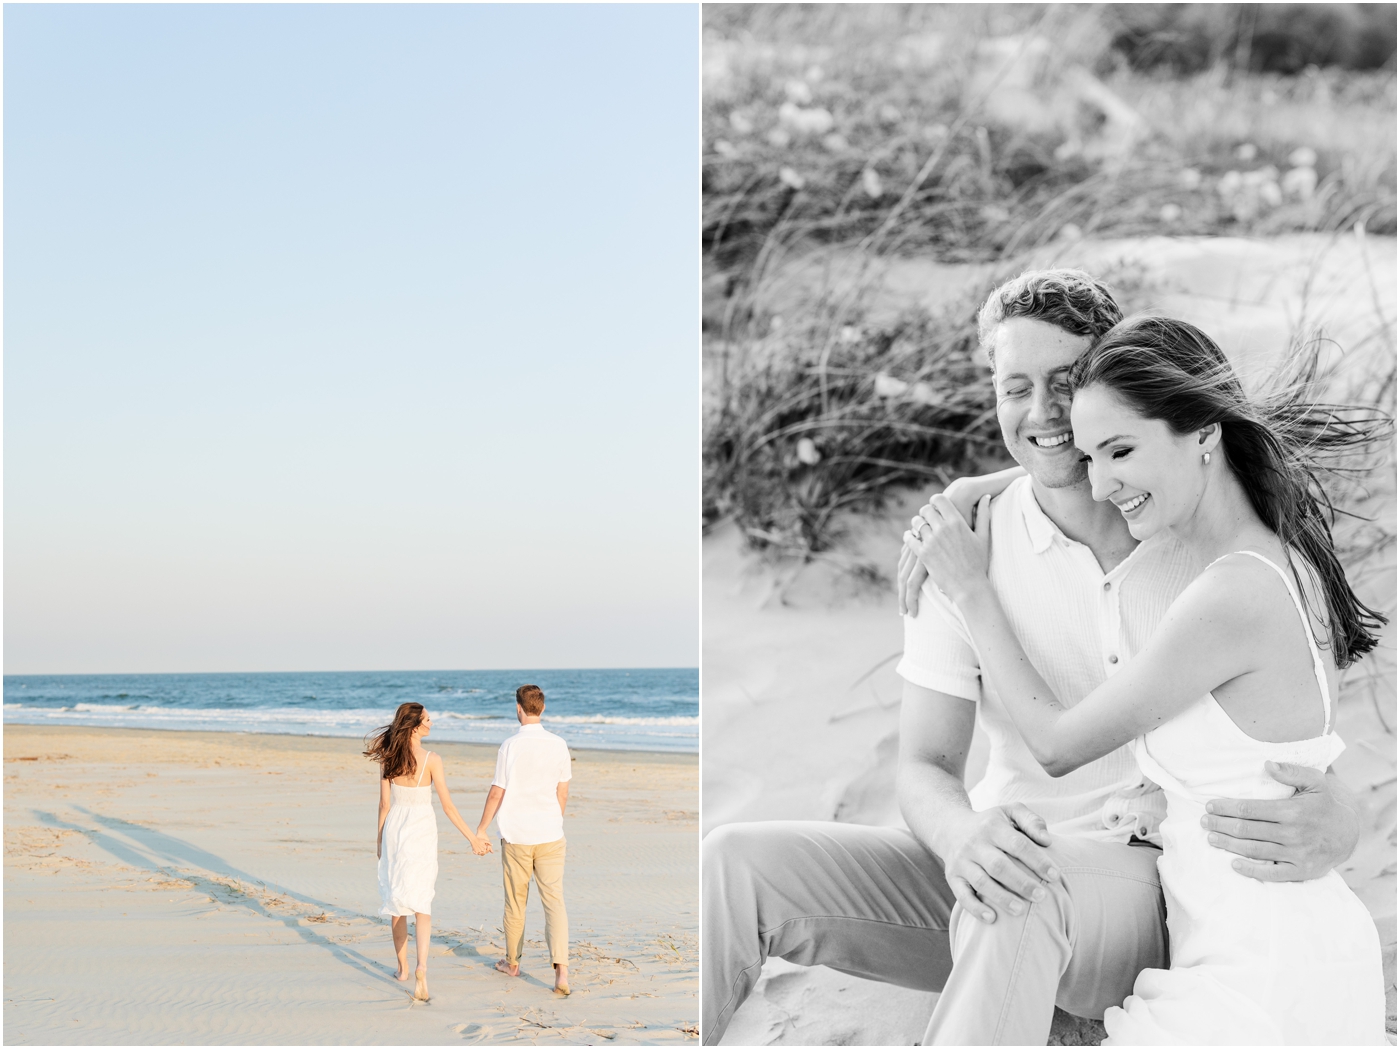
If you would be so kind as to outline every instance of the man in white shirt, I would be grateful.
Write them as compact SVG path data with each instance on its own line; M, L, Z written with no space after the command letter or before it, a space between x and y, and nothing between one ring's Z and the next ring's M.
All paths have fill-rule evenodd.
M545 913L546 940L555 972L555 993L568 996L568 922L562 890L566 846L563 823L571 776L571 761L566 742L540 725L545 703L543 691L534 685L522 685L516 692L516 714L521 727L499 750L495 773L477 832L483 838L494 817L501 836L505 906L503 926L507 956L495 964L498 971L518 977L524 938L525 913L531 877L535 879Z
M703 842L703 1039L716 1045L770 955L940 994L925 1044L1045 1044L1056 1003L1075 1015L1097 1017L1130 994L1138 971L1168 965L1165 910L1156 870L1154 800L1124 749L1056 780L1034 761L996 695L983 686L976 651L953 605L925 586L920 613L906 616L898 780L900 806L910 830L794 820L718 827ZM1002 438L1028 474L991 503L991 579L1027 653L1065 702L1078 702L1143 646L1166 609L1199 568L1168 538L1136 544L1115 505L1094 502L1069 425L1068 367L1122 316L1104 285L1075 270L1025 274L992 292L978 320L982 344L992 361ZM1351 855L1360 827L1347 794L1329 777L1284 765L1273 774L1299 791L1281 802L1215 801L1206 820L1216 845L1236 854L1240 875L1275 881L1317 878ZM987 774L969 793L964 786L965 763L976 723L992 743Z

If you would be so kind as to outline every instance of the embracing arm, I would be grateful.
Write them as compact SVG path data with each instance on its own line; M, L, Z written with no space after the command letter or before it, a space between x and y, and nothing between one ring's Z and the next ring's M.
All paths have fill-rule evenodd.
M990 677L1033 755L1052 776L1061 776L1116 749L1174 717L1216 687L1254 669L1248 640L1255 622L1238 596L1222 583L1219 572L1199 576L1169 610L1145 649L1075 706L1064 707L1025 654L985 576L980 584L951 593L966 620Z
M1223 565L1199 575L1172 605L1144 650L1073 707L1064 707L1024 652L987 577L989 529L981 521L974 535L949 501L940 496L934 498L928 526L919 540L908 540L940 588L957 604L979 653L983 673L995 687L1032 754L1053 777L1066 774L1162 724L1219 685L1253 669L1253 645L1262 606L1257 587L1241 586L1233 568Z

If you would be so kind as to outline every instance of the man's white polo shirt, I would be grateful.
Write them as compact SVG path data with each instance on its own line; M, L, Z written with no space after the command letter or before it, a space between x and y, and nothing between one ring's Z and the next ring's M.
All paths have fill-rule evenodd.
M1125 560L1105 575L1089 548L1065 537L1037 504L1029 477L1017 479L991 505L992 544L989 576L1014 631L1034 665L1066 706L1079 702L1144 646L1169 606L1202 567L1179 542L1161 534L1139 545ZM995 690L983 686L978 656L960 612L929 582L921 592L918 617L904 619L905 648L896 673L914 685L977 702L977 721L991 742L986 775L968 793L976 810L1021 801L1042 816L1054 833L1126 842L1137 822L1120 811L1133 807L1122 795L1114 800L1115 818L1104 820L1105 801L1142 780L1126 746L1057 779L1049 776L1029 752Z
M558 736L547 731L540 724L525 724L499 748L493 784L506 791L495 819L501 836L508 844L533 845L555 842L564 837L563 818L556 792L558 784L571 779L571 761L566 743Z

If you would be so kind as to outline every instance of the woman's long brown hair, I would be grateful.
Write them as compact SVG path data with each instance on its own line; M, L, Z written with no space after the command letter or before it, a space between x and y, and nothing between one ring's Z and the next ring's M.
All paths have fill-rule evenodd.
M1374 648L1386 617L1358 599L1336 554L1331 527L1336 512L1321 479L1325 473L1345 473L1348 455L1376 448L1395 434L1393 419L1373 407L1316 403L1312 397L1317 375L1317 344L1295 346L1272 393L1251 401L1222 350L1204 332L1187 322L1143 315L1120 322L1074 364L1069 379L1074 390L1103 383L1145 418L1163 420L1177 436L1192 433L1212 424L1221 425L1220 449L1260 519L1292 551L1297 551L1316 574L1325 602L1330 635L1318 647L1330 648L1335 664L1343 669ZM1295 566L1292 572L1305 604L1312 605Z
M424 705L414 702L405 702L398 707L391 724L384 726L366 737L364 756L380 762L382 769L382 779L389 779L412 774L417 767L411 752L412 733L419 727L425 712Z

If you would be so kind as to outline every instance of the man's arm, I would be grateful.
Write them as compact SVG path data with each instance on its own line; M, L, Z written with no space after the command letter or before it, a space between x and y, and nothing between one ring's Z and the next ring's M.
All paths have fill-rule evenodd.
M489 791L484 806L481 820L477 830L478 837L484 837L491 822L498 811L505 794L505 789L493 784Z
M556 792L562 816L565 812L569 795L569 785L568 781L562 781L557 784Z
M1030 902L1044 896L1042 881L1059 877L1045 849L1051 841L1043 820L1023 804L1015 803L979 812L973 810L963 784L967 756L973 736L976 709L974 702L905 682L900 719L900 743L897 788L901 812L916 838L943 861L947 881L957 899L971 915L985 922L995 922L997 913L1022 914Z
M1239 873L1263 881L1303 881L1321 877L1350 857L1360 837L1360 823L1355 796L1330 769L1325 775L1307 766L1268 762L1265 769L1274 779L1296 788L1294 796L1277 801L1220 799L1209 802L1201 824L1210 832L1209 844L1242 857L1231 864Z

